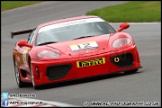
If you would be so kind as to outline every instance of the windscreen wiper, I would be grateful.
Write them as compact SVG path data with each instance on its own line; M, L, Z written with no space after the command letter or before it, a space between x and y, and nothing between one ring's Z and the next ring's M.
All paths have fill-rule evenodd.
M49 42L44 42L37 45L39 46L49 44L54 43L58 43L53 41L47 41Z
M72 39L74 40L84 38L90 37L94 37L96 35L92 36L83 36L76 38Z

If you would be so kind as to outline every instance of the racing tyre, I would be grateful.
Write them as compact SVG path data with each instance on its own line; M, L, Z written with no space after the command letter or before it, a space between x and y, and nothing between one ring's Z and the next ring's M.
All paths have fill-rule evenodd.
M21 81L19 69L17 64L14 58L14 68L16 81L19 88L25 87L29 84L25 82L23 82Z
M137 69L132 69L134 70L124 71L125 74L127 74L135 73L139 70Z

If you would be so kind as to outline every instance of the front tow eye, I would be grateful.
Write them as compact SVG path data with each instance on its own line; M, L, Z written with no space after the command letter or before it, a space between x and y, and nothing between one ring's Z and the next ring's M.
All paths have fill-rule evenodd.
M114 60L114 62L119 62L120 61L119 57L115 57Z

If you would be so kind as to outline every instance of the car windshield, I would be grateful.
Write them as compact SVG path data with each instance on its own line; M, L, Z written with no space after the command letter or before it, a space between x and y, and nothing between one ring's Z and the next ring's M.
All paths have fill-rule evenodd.
M84 38L94 36L102 35L106 34L115 33L116 31L115 29L110 26L107 22L99 18L87 18L89 19L85 19L72 21L56 24L49 25L41 28L38 33L37 39L36 41L37 45L48 42L48 41L59 42L70 40Z

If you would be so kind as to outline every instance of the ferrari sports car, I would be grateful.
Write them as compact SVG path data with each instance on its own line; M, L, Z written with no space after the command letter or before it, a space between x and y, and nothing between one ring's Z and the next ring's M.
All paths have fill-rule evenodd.
M13 49L13 61L14 65L16 82L20 88L25 87L28 83L32 83L34 89L36 89L42 85L46 85L46 84L79 79L91 77L96 76L104 75L117 72L133 73L138 71L141 66L138 50L133 39L130 34L121 31L131 26L127 23L121 23L119 29L115 30L110 24L100 17L96 16L78 16L80 17L66 18L62 19L45 23L39 25L35 28L13 32L11 32L11 38L15 37L14 36L28 33L29 35L27 39L21 40L16 43Z

